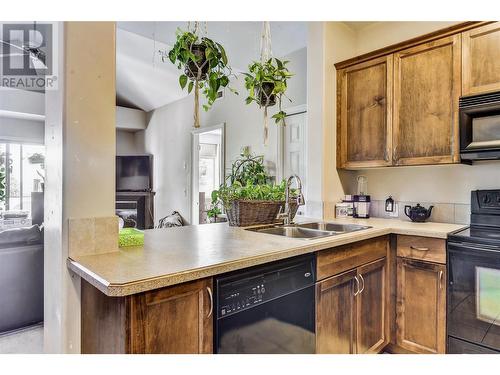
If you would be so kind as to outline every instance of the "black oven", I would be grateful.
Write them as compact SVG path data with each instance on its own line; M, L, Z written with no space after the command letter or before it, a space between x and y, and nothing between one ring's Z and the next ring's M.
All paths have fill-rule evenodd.
M500 247L491 245L456 242L448 242L448 273L449 277L448 292L448 348L450 353L468 353L472 352L483 353L500 352Z
M476 160L487 160L500 159L500 92L464 97L460 98L459 104L460 118L460 152L462 161L469 162Z
M447 319L448 353L500 353L500 190L479 190L471 192L471 223L470 227L448 235L447 250L448 284Z

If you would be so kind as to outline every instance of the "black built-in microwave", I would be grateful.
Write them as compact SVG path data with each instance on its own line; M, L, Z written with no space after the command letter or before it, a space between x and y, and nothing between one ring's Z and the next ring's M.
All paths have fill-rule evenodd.
M489 160L500 159L500 92L463 97L460 98L459 103L460 118L459 122L460 132L460 153L462 162L471 162L477 160Z

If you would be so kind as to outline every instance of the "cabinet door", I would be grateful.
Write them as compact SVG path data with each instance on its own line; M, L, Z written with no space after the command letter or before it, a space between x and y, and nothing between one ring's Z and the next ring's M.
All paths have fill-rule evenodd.
M213 353L213 320L212 279L204 279L188 283L144 293L132 296L131 305L131 347L132 353L177 354Z
M446 269L445 265L436 264L406 259L397 257L397 342L398 346L416 353L445 353L446 337Z
M458 102L461 90L460 82L461 62L460 35L454 35L407 49L394 54L394 90L393 157L395 165L409 165L450 163L459 161Z
M462 95L468 95L500 90L500 22L496 22L491 24L462 33L462 62L463 66L462 75Z
M388 283L386 271L386 257L358 268L358 277L360 280L360 291L357 297L357 337L356 341L357 349L357 353L363 354L368 353L378 353L385 347L388 342L387 289Z
M316 352L324 354L348 354L354 352L355 318L355 299L354 292L356 271L352 270L329 278L317 283L316 288Z
M341 168L356 168L392 165L390 150L392 146L391 132L392 120L392 54L346 68L339 73L340 81L339 85L340 107L340 148L339 159Z

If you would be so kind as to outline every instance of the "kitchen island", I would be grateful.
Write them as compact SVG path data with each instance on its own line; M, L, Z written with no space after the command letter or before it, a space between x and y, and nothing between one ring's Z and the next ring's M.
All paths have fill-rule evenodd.
M375 352L386 346L395 336L396 259L396 238L415 240L419 244L428 241L440 241L435 246L442 252L447 234L460 229L462 225L434 223L414 223L399 220L374 218L366 220L356 219L335 220L337 222L366 225L369 229L311 240L289 238L249 231L242 228L229 227L226 223L146 231L144 246L127 248L102 254L81 256L68 259L68 267L86 281L82 283L82 351L88 353L100 352L141 353L213 352L213 292L212 277L309 253L316 253L318 257L318 304L321 299L321 291L331 290L332 278L366 265L366 272L380 272L372 280L383 283L367 290L385 289L377 299L383 298L382 323L383 340L356 350L356 338L345 348L337 348L327 345L331 340L331 331L318 337L319 352ZM408 256L433 262L436 251L420 251L418 246L411 245ZM324 311L321 319L325 320L325 304L317 307L317 312ZM346 288L350 290L353 281L349 277ZM397 256L404 256L404 247L398 250ZM336 297L324 294L321 301ZM169 336L168 340L160 340L162 335ZM153 324L161 320L163 324ZM324 321L318 325L325 327Z

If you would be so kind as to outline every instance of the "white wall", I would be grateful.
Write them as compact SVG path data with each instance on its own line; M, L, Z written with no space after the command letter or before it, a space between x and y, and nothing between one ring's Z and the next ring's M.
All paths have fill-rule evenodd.
M353 193L356 187L355 180L358 175L364 175L368 177L368 192L376 199L386 199L389 194L398 200L416 202L457 203L470 203L470 191L474 189L500 188L500 162L482 162L472 166L462 165L432 166L385 168L367 170L342 174L342 181L348 193ZM381 22L363 29L356 36L356 54L363 53L443 28L450 26L456 22Z
M59 89L46 92L46 182L45 207L50 208L45 210L44 231L44 352L49 353L80 353L81 334L80 307L80 278L67 269L68 249L68 218L106 217L114 216L115 188L115 103L116 99L115 76L115 22L58 22L59 31L55 41L57 48Z
M193 94L180 100L150 112L150 119L144 135L145 152L154 155L154 188L156 192L155 203L155 218L160 218L177 209L188 222L190 218L191 160L191 131L193 127ZM209 112L200 109L200 121L202 128L226 122L226 131L225 135L226 147L225 152L226 168L229 168L244 146L250 146L253 153L265 156L266 164L273 174L275 170L277 158L277 127L273 119L269 118L269 143L266 148L263 144L263 112L255 104L245 105L246 92L243 76L239 76L237 80L232 80L232 87L238 91L240 95L234 95L227 89L224 98L217 100ZM302 49L282 58L290 61L289 69L296 74L289 82L292 101L291 106L305 104L306 97L307 51ZM136 142L140 142L140 138L136 138ZM269 117L275 112L270 111ZM140 131L136 137L140 137Z
M116 155L126 155L143 154L145 153L144 144L144 140L140 132L135 132L120 130L116 130Z
M3 88L0 91L0 139L18 142L44 144L44 122L43 118L45 111L45 95L42 93L24 90Z
M335 167L336 163L336 80L334 63L350 57L355 52L355 33L342 22L310 22L309 29L307 59L308 68L307 75L308 126L307 147L308 151L307 194L306 216L320 218L330 219L334 210L334 204L344 193L339 174Z
M155 216L157 220L175 211L179 212L184 219L189 222L190 218L190 180L191 150L191 133L193 117L192 113L193 97L190 96L155 110L151 112L147 128L144 133L145 152L153 154L153 189L156 193L155 200Z

